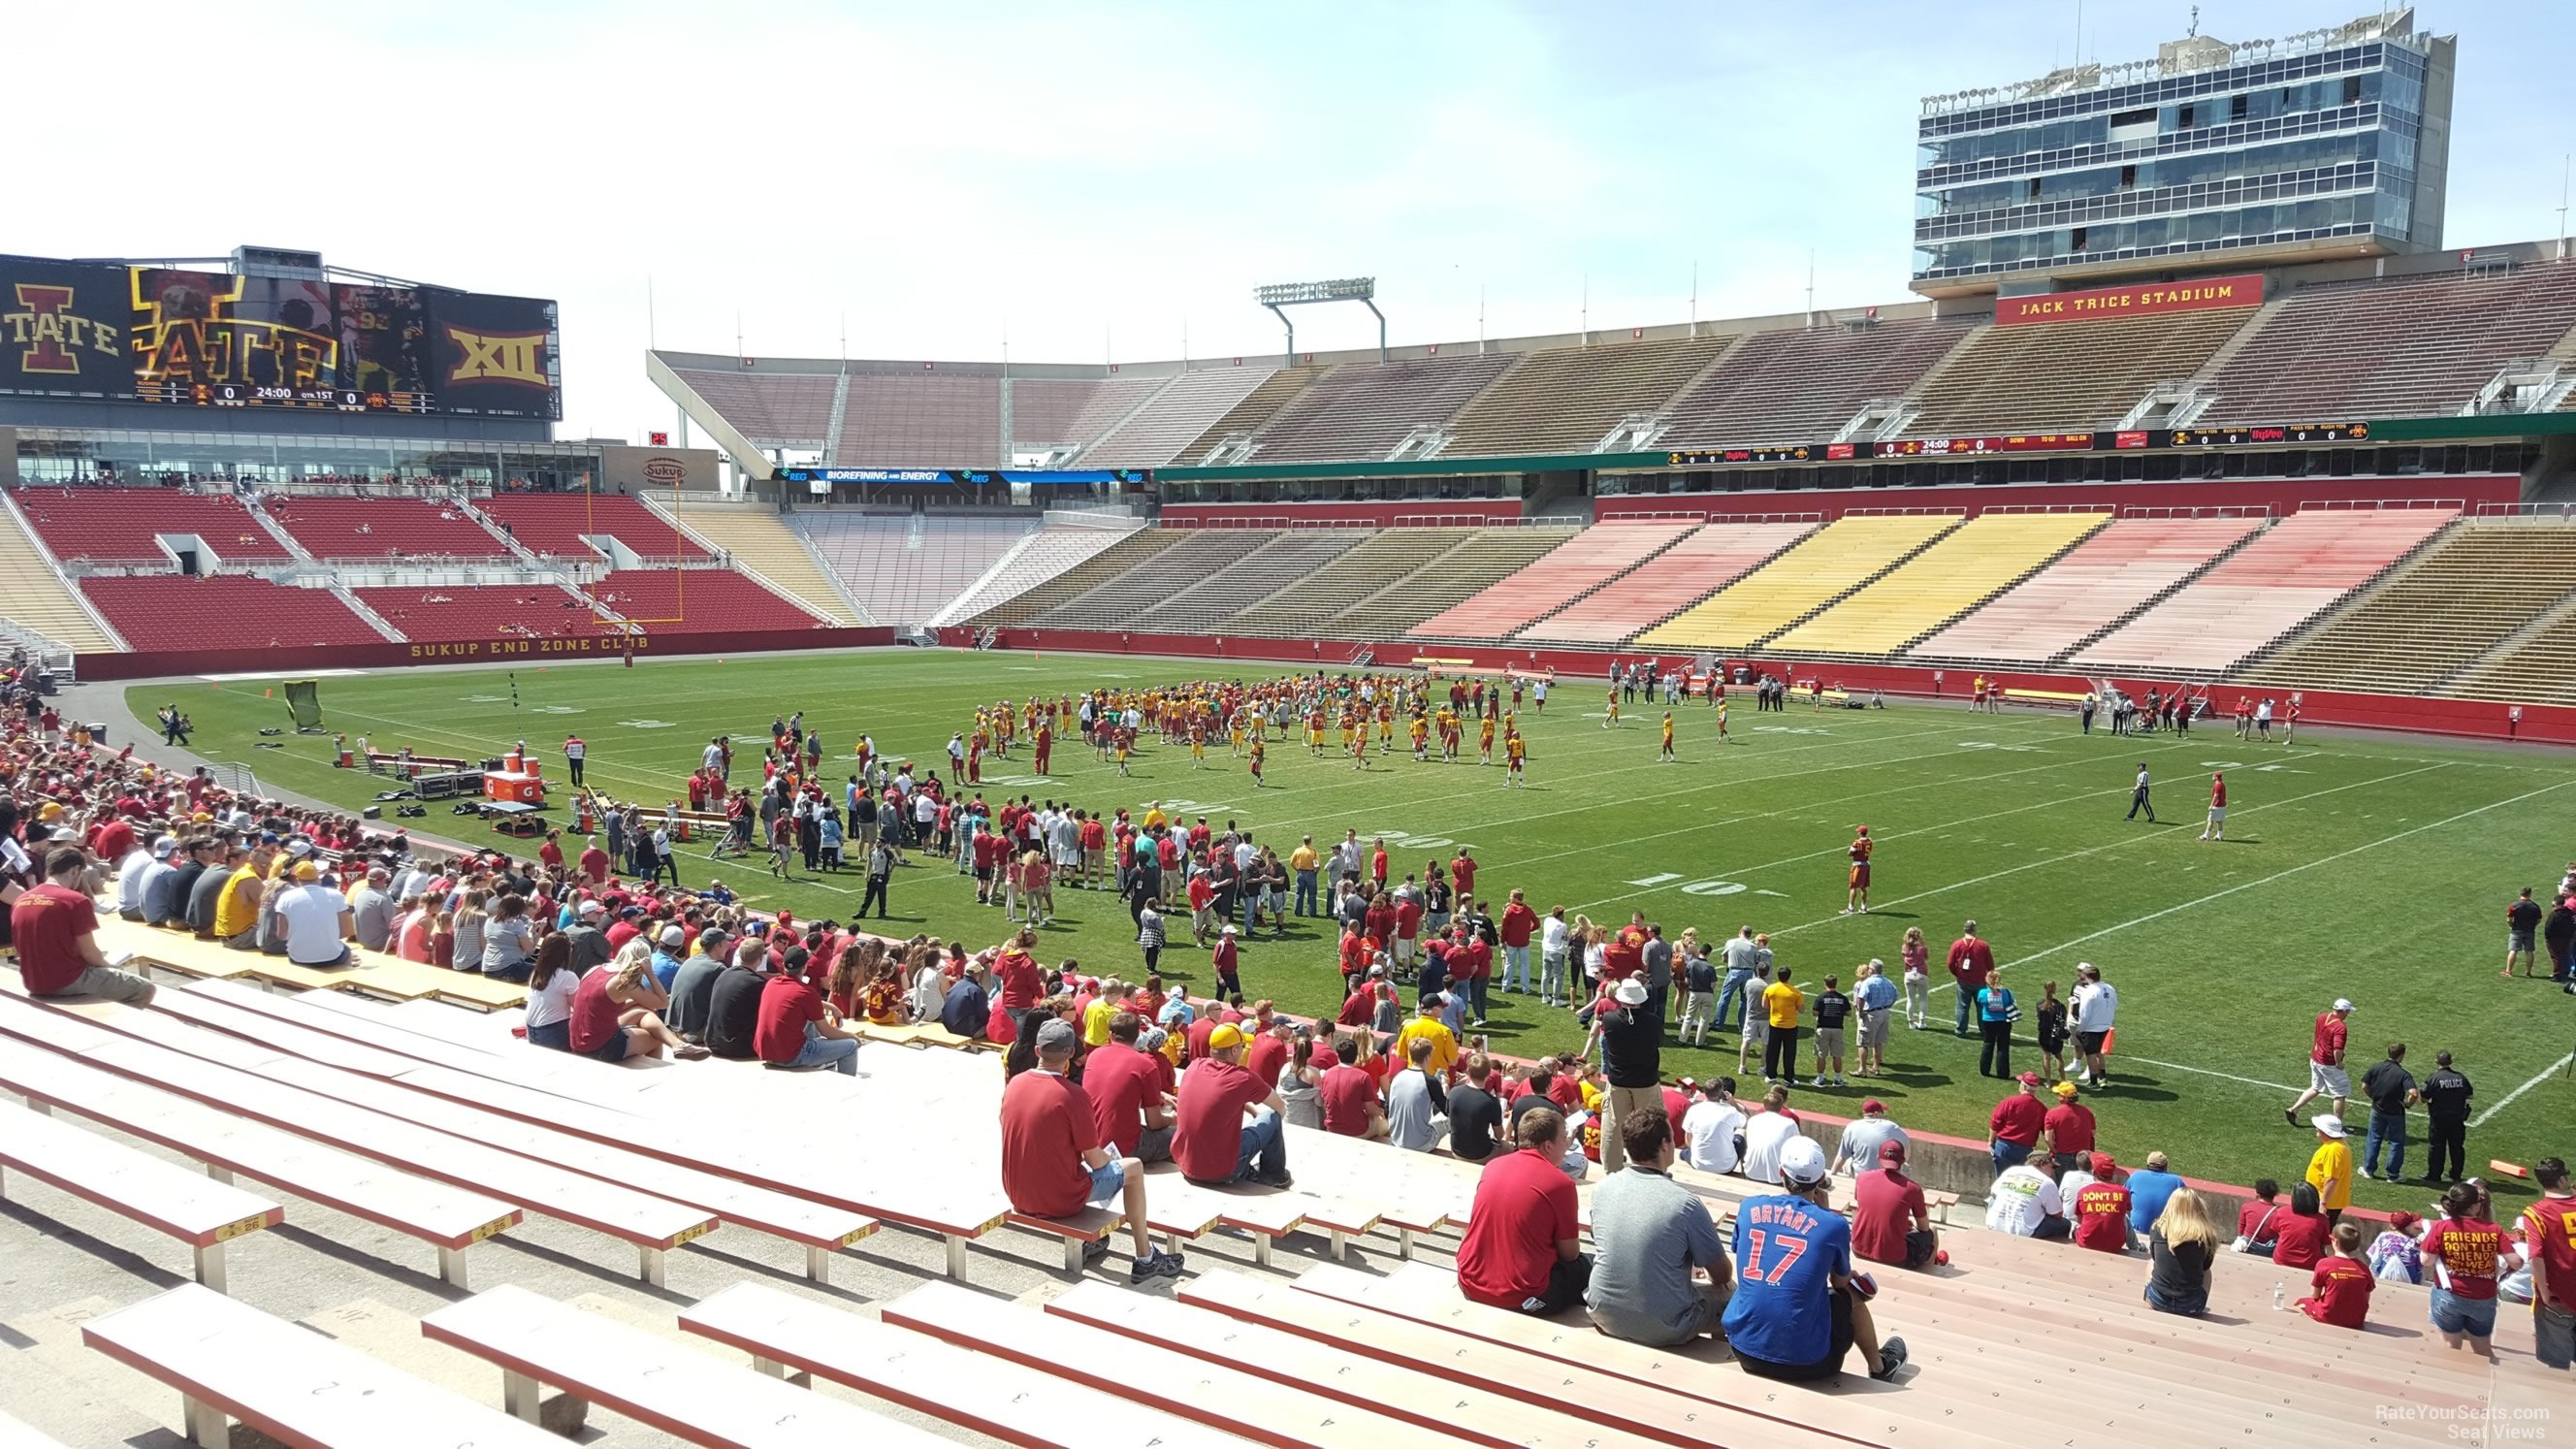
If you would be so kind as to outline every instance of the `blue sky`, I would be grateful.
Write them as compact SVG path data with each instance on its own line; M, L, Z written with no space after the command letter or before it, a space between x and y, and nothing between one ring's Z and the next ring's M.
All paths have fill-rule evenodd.
M1397 342L1455 339L1490 336L1574 330L1584 310L1597 330L1686 317L1695 262L1703 318L1803 308L1811 253L1820 308L1905 300L1914 124L1921 95L2032 78L2076 56L2077 7L2067 3L1522 5L1494 3L1039 5L464 3L414 7L282 4L225 11L133 0L126 4L25 6L10 19L15 52L92 60L18 68L3 173L14 178L0 250L47 255L215 255L242 243L313 247L341 266L563 302L568 436L639 436L672 416L641 371L649 324L662 347L730 353L776 356L854 357L992 358L1094 361L1197 356L1275 351L1280 331L1248 294L1260 282L1374 274ZM2576 8L2528 0L2422 7L2420 23L2462 36L2447 235L2453 245L2532 239L2556 230L2561 156L2576 145L2562 91ZM2189 23L2189 5L2093 0L2083 8L2082 54L2112 62L2145 57ZM2201 29L2229 40L2277 37L2351 19L2357 0L2203 4ZM1301 347L1373 342L1374 321L1356 307L1305 309Z

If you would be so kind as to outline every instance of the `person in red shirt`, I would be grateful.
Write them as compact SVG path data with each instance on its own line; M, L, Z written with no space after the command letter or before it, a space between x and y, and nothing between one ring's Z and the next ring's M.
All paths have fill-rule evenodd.
M610 878L612 867L609 857L601 846L597 836L589 838L587 846L578 858L577 863L581 874L589 879L594 887L605 886Z
M1276 1088L1282 1071L1290 1060L1294 1038L1293 1029L1283 1020L1274 1022L1269 1028L1250 1032L1243 1065L1263 1085Z
M1368 1027L1372 1021L1375 993L1367 980L1353 982L1346 980L1349 991L1335 1024L1347 1027Z
M1853 1255L1871 1261L1918 1269L1934 1262L1939 1252L1937 1233L1930 1220L1926 1196L1920 1184L1903 1173L1906 1143L1892 1139L1880 1144L1879 1167L1855 1174L1851 1239Z
M2227 804L2227 792L2222 772L2213 772L2207 823L2201 841L2223 840L2223 829Z
M1455 928L1459 943L1451 948L1448 959L1448 969L1451 980L1465 985L1473 1010L1472 1026L1480 1028L1486 1026L1487 990L1492 971L1493 952L1491 947L1462 923Z
M2283 1114L2293 1127L2301 1125L2298 1113L2311 1101L2323 1096L2332 1098L2335 1117L2343 1117L2350 1093L2350 1080L2344 1064L2348 1038L2348 1019L2355 1007L2348 999L2338 999L2331 1008L2315 1019L2310 1060L2310 1084Z
M2534 1259L2532 1266L2535 1354L2544 1366L2565 1371L2576 1365L2576 1189L2564 1160L2554 1155L2532 1164L2533 1179L2543 1191L2543 1197L2524 1212L2522 1226Z
M1239 976L1239 927L1228 922L1221 929L1217 943L1212 952L1211 968L1216 992L1220 997L1230 1000L1241 997L1242 992Z
M1603 944L1604 960L1599 983L1605 988L1643 971L1643 952L1649 938L1644 930L1641 916L1632 916L1632 922L1626 927L1609 932Z
M549 830L537 853L539 861L548 868L560 872L565 863L565 857L561 847L559 830Z
M1109 1026L1111 1045L1089 1053L1085 1060L1083 1086L1092 1103L1102 1139L1120 1156L1150 1163L1170 1160L1173 1119L1163 1084L1170 1067L1167 1061L1137 1046L1143 1027L1135 1013L1122 1010L1112 1015Z
M1200 1186L1221 1186L1242 1181L1283 1190L1293 1184L1285 1162L1284 1103L1274 1084L1264 1084L1241 1064L1246 1042L1241 1029L1221 1023L1208 1035L1208 1057L1194 1062L1180 1079L1172 1157L1185 1179Z
M2426 1283L2430 1290L2430 1321L2451 1348L2460 1348L2464 1337L2473 1353L2493 1359L2492 1338L2497 1302L2497 1278L2514 1266L2503 1228L2493 1221L2484 1189L2465 1181L2448 1187L2441 1200L2443 1219L2427 1228L2420 1241Z
M45 857L46 881L15 896L10 908L10 925L22 981L29 995L40 997L83 995L147 1006L155 994L154 985L141 977L109 967L96 940L98 923L94 901L78 884L89 863L78 848L57 848Z
M1510 892L1508 902L1498 921L1498 930L1504 953L1503 989L1518 994L1529 991L1529 949L1532 938L1539 928L1539 916L1525 903L1523 891L1516 889Z
M1382 891L1386 888L1389 869L1389 857L1382 838L1378 838L1371 860L1371 874L1375 890Z
M1033 955L1036 940L1033 930L1022 929L998 955L993 964L994 973L1000 984L999 1006L1014 1022L1038 1005L1043 993L1043 977Z
M2363 1257L2363 1232L2359 1222L2338 1223L2333 1233L2334 1252L2319 1260L2312 1273L2311 1296L2298 1299L2296 1307L2318 1322L2358 1330L2365 1325L2371 1293L2376 1281Z
M1010 1079L1001 1104L1001 1172L1003 1191L1016 1211L1037 1218L1060 1219L1078 1215L1085 1206L1120 1199L1133 1248L1132 1281L1178 1276L1184 1265L1181 1255L1154 1251L1149 1240L1142 1163L1133 1157L1114 1156L1103 1147L1096 1110L1084 1087L1064 1075L1080 1035L1068 1022L1050 1021L1040 1028L1036 1045L1039 1065Z
M754 1055L770 1065L797 1071L829 1067L847 1076L856 1076L855 1058L859 1045L856 1033L842 1025L817 988L799 972L773 974L764 984L753 1036Z
M1311 1060L1323 1071L1318 1085L1319 1099L1325 1130L1341 1135L1366 1139L1386 1137L1391 1127L1380 1100L1376 1079L1360 1066L1345 1064L1340 1050L1335 1046L1318 1044Z
M1954 1034L1963 1038L1969 1035L1968 1024L1977 991L1986 984L1986 977L1995 968L1991 946L1977 934L1977 922L1972 919L1965 922L1962 936L1952 943L1947 958L1947 967L1953 977L1955 1004Z
M2072 1236L2076 1246L2114 1254L2125 1253L2130 1245L2128 1220L2131 1208L2131 1194L2122 1171L2109 1153L2090 1153L2092 1181L2077 1189L2068 1210L2077 1222Z
M660 1056L666 1050L681 1061L709 1057L709 1048L681 1040L647 1003L666 1001L646 962L638 961L622 969L603 964L588 971L576 986L567 1027L567 1047L573 1053L611 1062L638 1056Z
M1593 1262L1579 1251L1578 1193L1561 1166L1565 1119L1551 1109L1533 1107L1520 1117L1518 1150L1496 1156L1480 1173L1468 1229L1455 1257L1460 1290L1469 1300L1536 1316L1552 1315L1583 1301Z
M2095 1147L2096 1127L2094 1113L2077 1099L2078 1086L2070 1081L2059 1081L2051 1087L2057 1103L2046 1111L2042 1124L2061 1172L2075 1171Z
M1990 1151L1996 1176L2027 1160L2045 1128L2046 1110L2037 1097L2039 1079L2035 1073L2025 1072L2018 1077L2016 1091L1998 1104L1990 1115Z
M1456 894L1462 900L1473 897L1473 885L1477 864L1472 858L1469 848L1462 845L1457 855L1450 863L1449 869Z

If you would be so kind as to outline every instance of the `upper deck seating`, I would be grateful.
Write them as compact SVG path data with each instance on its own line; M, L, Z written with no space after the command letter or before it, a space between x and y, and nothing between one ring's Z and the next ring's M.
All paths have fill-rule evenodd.
M1169 382L1140 412L1119 422L1088 446L1077 462L1084 467L1156 467L1174 463L1181 451L1277 374L1278 369L1267 366L1198 367Z
M2214 424L2436 416L2459 413L2506 362L2546 356L2576 327L2576 265L2540 263L2500 275L2474 276L2453 272L2318 287L2292 294L2265 326L2223 366L2208 388L2215 398L2197 421Z
M839 434L832 441L831 463L849 466L931 466L994 465L1006 460L1001 417L1001 380L997 370L940 367L898 372L850 372Z
M2035 663L2051 660L2190 575L2266 524L2261 518L2122 519L2111 523L2066 555L1913 648L1916 656Z
M1414 430L1444 424L1515 359L1511 354L1491 353L1402 360L1388 363L1346 363L1332 369L1287 403L1259 432L1257 462L1290 462L1383 459Z
M1456 418L1455 436L1441 456L1574 453L1592 451L1629 413L1659 410L1732 342L1729 338L1707 337L1652 341L1615 341L1587 347L1555 347L1527 352Z
M585 541L588 536L611 535L627 548L647 560L712 558L708 550L681 532L672 520L657 513L635 498L624 494L584 491L568 493L503 493L480 502L482 511L504 526L516 543L540 555L582 562L596 561L602 554Z
M451 504L414 498L364 498L321 495L271 494L263 502L269 514L315 558L338 561L403 561L427 559L494 559L511 557L508 549L477 522Z
M2249 309L2231 308L2203 312L1983 327L1961 345L1963 351L1921 389L1922 411L1903 428L1905 437L1929 437L2104 427L2119 422L2160 381L2192 377L2252 317Z
M827 440L838 379L832 374L675 369L675 374L745 436L760 444L820 448Z
M2284 520L2170 598L2074 654L2069 663L2090 667L2123 668L2160 673L2221 671L2296 628L2453 523L2458 515L2444 509L2331 510L2309 509Z
M1924 373L1971 332L1970 325L1941 318L1860 324L1838 323L1754 333L1670 407L1674 421L1657 446L1680 448L1803 442L1832 438L1871 400L1904 396Z
M157 540L166 535L196 536L222 563L285 562L293 556L238 499L228 495L183 493L173 489L112 486L22 487L12 494L34 532L58 561L169 564L170 555Z
M1889 654L2019 579L2111 520L2108 513L2056 514L1987 514L1971 520L1814 618L1776 637L1770 646L1784 651L1868 654Z
M1013 379L1010 384L1012 431L1015 451L1089 444L1162 388L1164 378L1115 376L1095 379Z

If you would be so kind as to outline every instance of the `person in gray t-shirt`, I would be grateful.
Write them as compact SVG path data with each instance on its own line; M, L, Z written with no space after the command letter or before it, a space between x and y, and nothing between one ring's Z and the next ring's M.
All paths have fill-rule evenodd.
M349 897L349 906L354 916L356 937L359 944L371 950L384 950L388 947L394 915L395 901L387 889L390 873L384 866L369 868L364 885Z
M1400 1149L1425 1152L1433 1150L1446 1135L1447 1094L1428 1066L1433 1044L1427 1039L1415 1039L1409 1050L1409 1068L1393 1076L1386 1089L1389 1140Z
M1732 1267L1705 1201L1668 1176L1676 1156L1669 1120L1660 1108L1639 1108L1621 1125L1627 1166L1603 1179L1591 1204L1595 1262L1584 1299L1593 1325L1612 1337L1655 1346L1676 1346L1717 1331L1733 1288Z
M1900 1126L1885 1116L1884 1104L1872 1097L1863 1103L1862 1115L1845 1125L1835 1157L1833 1170L1851 1175L1876 1169L1880 1164L1880 1149L1886 1142L1893 1141L1906 1144L1910 1151L1910 1137Z

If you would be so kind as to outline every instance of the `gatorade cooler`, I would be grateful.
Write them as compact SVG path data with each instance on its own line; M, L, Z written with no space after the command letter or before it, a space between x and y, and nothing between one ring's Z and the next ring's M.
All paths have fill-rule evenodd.
M350 769L355 767L354 755L346 735L342 734L337 737L337 767L344 769Z

